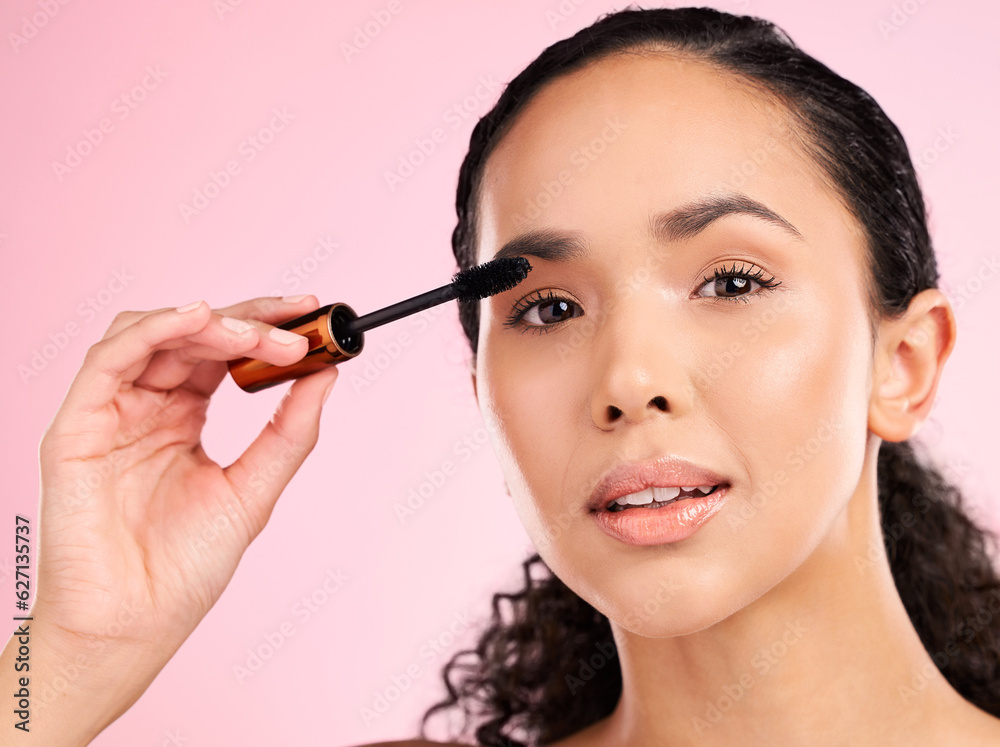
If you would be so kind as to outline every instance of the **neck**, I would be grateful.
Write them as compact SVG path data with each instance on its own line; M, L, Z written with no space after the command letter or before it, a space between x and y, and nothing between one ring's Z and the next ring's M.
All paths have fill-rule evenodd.
M892 578L879 523L874 477L861 485L818 548L793 573L761 597L719 623L692 634L668 638L644 638L613 624L623 678L623 694L614 713L599 725L601 742L625 745L656 744L685 745L784 744L801 742L807 735L830 734L832 743L886 744L910 732L926 739L930 725L942 725L943 714L962 700L935 666L907 615Z

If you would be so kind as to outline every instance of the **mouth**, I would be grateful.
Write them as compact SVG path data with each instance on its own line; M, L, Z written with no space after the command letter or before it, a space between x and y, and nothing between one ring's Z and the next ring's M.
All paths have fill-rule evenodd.
M602 510L615 513L635 508L661 508L687 499L700 498L713 494L726 485L720 484L710 485L675 487L648 487L642 490L624 495L609 501Z
M592 494L587 506L598 527L613 539L632 546L653 546L679 542L692 536L727 504L732 482L720 473L677 455L665 455L658 458L641 462L620 462L612 467L602 476Z
M660 546L683 541L691 537L724 508L728 501L730 486L725 481L716 484L687 487L646 487L623 494L623 490L617 490L618 497L613 500L605 499L605 505L593 510L591 514L599 528L612 538L627 545L638 546Z
M612 467L601 477L593 491L587 504L589 511L599 513L628 511L634 508L663 508L677 502L696 502L730 487L730 481L720 473L676 455L665 455L658 458L639 462L620 462Z

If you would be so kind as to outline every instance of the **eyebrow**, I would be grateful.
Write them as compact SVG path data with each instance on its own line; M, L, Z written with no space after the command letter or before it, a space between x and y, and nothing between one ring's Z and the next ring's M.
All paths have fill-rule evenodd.
M803 236L791 223L761 203L743 194L731 194L700 199L669 211L655 214L650 219L650 233L654 239L666 242L682 242L692 239L714 222L728 215L747 215L767 222L778 227L795 240L804 241ZM520 234L503 245L492 259L529 255L555 262L565 262L589 256L590 251L580 232L562 232L550 229L541 229Z

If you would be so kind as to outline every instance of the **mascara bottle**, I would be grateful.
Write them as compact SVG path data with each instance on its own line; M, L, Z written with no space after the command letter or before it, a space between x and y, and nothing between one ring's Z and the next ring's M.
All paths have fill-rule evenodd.
M449 284L359 317L349 305L342 303L331 304L275 326L307 337L309 351L300 361L286 366L278 366L255 359L243 358L230 361L228 366L232 378L244 391L255 392L317 372L329 366L355 357L362 352L364 345L364 332L453 299L472 302L512 289L525 278L532 266L525 257L508 257L489 261L455 274Z

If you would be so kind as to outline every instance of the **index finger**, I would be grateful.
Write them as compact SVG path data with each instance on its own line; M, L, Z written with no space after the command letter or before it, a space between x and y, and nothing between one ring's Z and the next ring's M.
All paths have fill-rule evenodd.
M151 312L136 322L94 344L87 352L84 363L71 384L61 409L68 408L88 413L96 412L111 402L124 385L129 384L141 375L154 353L204 328L213 314L207 303L199 302L180 308Z
M255 320L275 325L318 308L318 301L314 295L306 294L292 297L260 297L240 302L226 307L213 309L214 313L226 316L247 320ZM102 339L110 338L127 327L135 324L137 320L149 315L171 310L173 306L146 311L124 311L119 313L105 332Z

